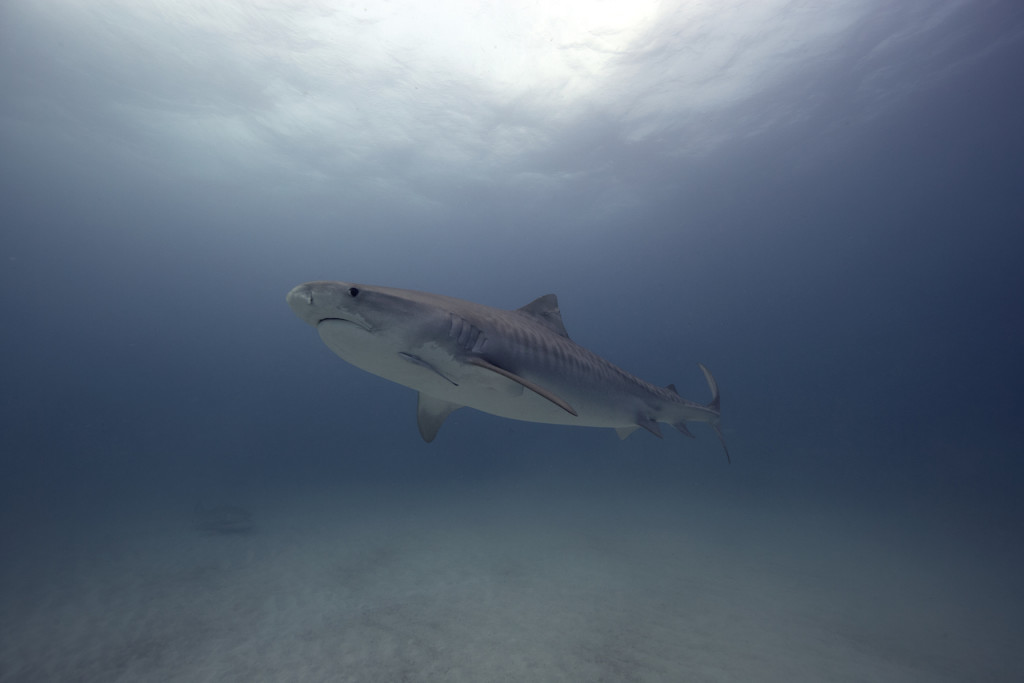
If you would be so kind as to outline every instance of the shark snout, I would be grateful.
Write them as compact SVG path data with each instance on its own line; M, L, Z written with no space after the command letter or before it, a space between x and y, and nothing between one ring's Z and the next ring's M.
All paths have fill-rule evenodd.
M311 286L304 284L294 288L287 294L286 299L290 306L294 308L298 305L311 305L313 300Z
M303 284L294 288L287 294L286 299L289 306L298 317L309 324L316 326L320 318L314 305L313 289L307 284Z
M315 327L325 320L344 320L369 330L370 325L353 305L353 301L362 293L359 286L341 282L325 281L314 281L305 283L294 288L287 294L286 301L297 316L307 323Z

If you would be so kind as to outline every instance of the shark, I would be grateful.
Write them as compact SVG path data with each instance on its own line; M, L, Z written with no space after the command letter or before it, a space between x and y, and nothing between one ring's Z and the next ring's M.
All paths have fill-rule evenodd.
M433 441L447 416L465 406L505 418L538 423L613 428L621 439L641 428L662 439L660 424L668 424L687 436L694 437L686 424L699 421L711 425L731 463L721 426L719 386L709 369L698 363L712 394L706 405L682 398L673 385L657 386L631 374L573 341L565 329L556 295L546 294L515 310L501 309L452 297L406 289L333 281L313 281L297 286L286 295L287 304L299 318L315 328L324 344L339 357L360 369L418 391L417 421L420 434L427 443Z

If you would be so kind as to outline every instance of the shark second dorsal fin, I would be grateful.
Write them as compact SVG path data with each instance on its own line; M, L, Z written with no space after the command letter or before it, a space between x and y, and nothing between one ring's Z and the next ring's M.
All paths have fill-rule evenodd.
M418 396L417 417L419 430L422 437L428 443L433 441L447 416L462 406L458 404L433 397L420 392Z
M570 338L564 326L561 316L556 295L548 294L538 298L517 310L530 316L556 333L564 337Z

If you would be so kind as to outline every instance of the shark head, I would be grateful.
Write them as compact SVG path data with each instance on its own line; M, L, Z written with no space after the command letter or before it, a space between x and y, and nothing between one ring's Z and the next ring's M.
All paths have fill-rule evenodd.
M316 281L303 284L291 290L286 297L288 304L298 317L315 328L325 344L340 357L358 367L409 386L421 370L413 366L426 355L441 355L441 360L451 358L451 350L438 348L437 338L444 339L451 324L443 311L418 300L414 293L389 288L332 281Z
M318 327L321 322L329 320L343 321L367 330L371 329L373 325L371 321L373 307L364 305L368 297L363 286L348 283L323 281L306 283L296 287L289 292L286 299L290 307L298 317L314 327Z
M329 329L339 332L348 329L354 335L367 334L381 338L398 333L404 336L412 334L433 316L431 310L418 304L398 290L336 281L316 281L303 284L291 290L286 297L288 304L298 317L319 330Z

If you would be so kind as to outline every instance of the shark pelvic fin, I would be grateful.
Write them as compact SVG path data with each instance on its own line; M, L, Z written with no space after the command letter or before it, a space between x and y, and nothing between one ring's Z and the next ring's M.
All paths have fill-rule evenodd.
M418 396L417 417L419 431L423 439L428 443L433 441L445 419L454 411L463 406L427 395L420 392Z
M627 427L622 427L614 428L620 440L624 440L638 428L637 426L631 426Z
M650 432L659 438L664 438L656 420L646 416L639 415L637 418L637 425L642 428Z
M577 417L578 413L564 399L531 381L491 363L481 358L475 357L471 357L466 360L466 363L494 372L521 385L553 403L572 415Z

